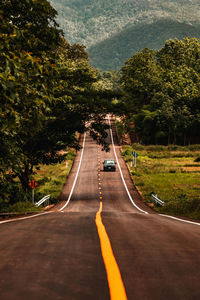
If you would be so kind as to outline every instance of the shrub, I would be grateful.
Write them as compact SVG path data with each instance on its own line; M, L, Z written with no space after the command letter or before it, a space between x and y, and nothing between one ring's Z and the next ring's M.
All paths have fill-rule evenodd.
M67 155L66 156L66 160L72 160L73 161L76 155L75 151L68 151Z
M200 156L198 157L193 161L196 162L200 162Z
M28 201L24 202L20 201L12 205L10 205L6 208L3 209L2 212L17 212L21 213L30 212L40 211L42 209L38 207L36 207L30 202L26 202Z
M182 147L177 145L168 145L168 147L167 147L169 151L178 150L182 150Z
M166 150L166 146L156 145L148 145L150 146L146 146L146 149L149 151L154 151L158 152Z
M188 149L192 151L199 151L200 149L200 144L193 144L195 145L191 145L187 146Z
M169 213L175 215L190 216L188 217L199 218L200 216L200 199L189 199L183 194L184 195L179 195L179 197L175 200L167 202L164 207L159 209L160 212Z

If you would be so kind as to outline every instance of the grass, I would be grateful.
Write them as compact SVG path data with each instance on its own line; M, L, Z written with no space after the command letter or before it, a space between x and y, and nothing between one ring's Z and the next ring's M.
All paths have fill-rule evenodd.
M54 203L58 202L59 196L62 190L63 185L65 184L68 176L70 172L74 159L76 155L75 150L70 150L67 155L66 159L63 163L59 163L54 165L46 165L40 166L40 170L37 170L37 172L34 178L38 183L38 187L35 190L35 201L39 200L46 195L51 195L50 202L50 203Z
M166 146L145 146L134 144L133 147L126 145L122 146L122 155L129 166L131 170L132 176L134 183L142 193L145 203L152 203L151 194L157 194L159 198L165 202L165 206L163 207L156 206L154 209L162 213L169 213L173 215L185 216L191 218L200 219L200 166L199 155L200 145L195 145L184 147L174 145ZM138 156L136 169L131 167L132 155L131 153L133 150L137 152Z
M38 168L34 170L35 173L32 179L34 179L38 184L34 191L34 202L38 201L42 198L47 195L51 196L48 204L53 204L58 202L60 193L61 193L63 185L65 184L73 163L76 154L75 150L70 149L67 153L66 160L62 163L51 165L43 165L39 166L39 171ZM20 199L24 200L17 201L13 205L8 203L1 208L1 213L18 213L35 212L43 210L42 206L38 207L35 207L31 200L32 194L31 190L30 193L23 199L24 194L22 192L21 197L18 195Z
M12 205L10 205L5 209L2 210L1 213L22 213L33 212L37 212L41 211L41 208L39 207L35 207L31 202L25 201L27 202L20 201Z

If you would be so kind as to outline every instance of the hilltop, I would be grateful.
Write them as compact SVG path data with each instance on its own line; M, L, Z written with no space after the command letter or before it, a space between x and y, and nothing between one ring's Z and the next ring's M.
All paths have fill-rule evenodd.
M117 34L110 38L96 44L89 49L90 58L94 66L103 70L115 70L119 69L126 60L131 57L134 53L139 52L146 47L157 50L164 46L165 41L169 39L182 39L187 36L188 37L193 37L200 38L200 27L198 28L191 25L170 20L163 20L151 24L147 24L137 25L126 29Z
M146 46L148 40L149 42L148 34L152 35L152 38L157 40L157 33L159 33L159 39L158 43L152 43L156 49L163 45L162 32L164 30L163 36L167 39L175 37L192 36L199 37L198 28L200 28L200 7L199 0L167 0L100 0L49 0L58 12L58 16L57 20L63 30L67 39L71 43L78 43L86 45L91 55L92 64L102 69L108 66L107 62L103 65L102 63L98 64L98 61L102 60L98 53L102 54L99 47L110 48L110 44L118 38L120 39L117 44L118 51L114 50L112 59L113 63L109 64L111 68L116 68L123 63L124 57ZM131 31L135 40L133 49L124 49L124 42L129 40L129 45L134 44L130 41ZM164 28L162 21L166 25L168 29ZM142 33L143 38L139 39ZM148 33L148 27L151 33ZM135 35L138 31L138 37ZM162 26L158 29L159 24ZM120 54L124 51L124 55ZM155 35L153 31L155 28Z

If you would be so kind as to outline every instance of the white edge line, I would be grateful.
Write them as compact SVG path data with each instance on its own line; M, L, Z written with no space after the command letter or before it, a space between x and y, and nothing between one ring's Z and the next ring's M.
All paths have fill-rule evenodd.
M52 211L50 212L46 212L30 216L26 217L19 218L15 219L6 220L4 221L0 221L0 224L2 224L10 222L19 221L23 220L37 217L43 215L47 214L52 213Z
M125 188L127 192L129 198L134 207L143 213L148 214L149 214L149 213L139 208L133 200L128 189L124 179L123 175L118 159L115 149L113 137L111 126L110 118L108 115L108 119L110 127L110 131L112 144L115 156L118 166L122 180Z
M161 216L169 218L183 222L191 224L200 226L200 223L195 222L191 221L189 221L182 219L174 217L169 215L159 214Z
M74 181L71 191L66 203L58 210L62 212L63 209L68 205L70 200L75 186L78 176L82 161L84 149L85 145L86 133L84 133L84 137L82 149L81 155L78 168Z
M140 211L141 211L146 214L148 214L149 213L141 209L136 205L131 196L129 192L123 176L120 165L119 164L119 163L115 149L114 144L113 136L111 126L110 119L109 115L108 117L110 128L111 138L114 152L117 162L120 172L121 177L123 182L128 195L130 200L135 207ZM195 225L200 226L200 223L195 222L191 221L189 221L182 219L174 217L169 215L159 214L161 216L173 219L179 221Z

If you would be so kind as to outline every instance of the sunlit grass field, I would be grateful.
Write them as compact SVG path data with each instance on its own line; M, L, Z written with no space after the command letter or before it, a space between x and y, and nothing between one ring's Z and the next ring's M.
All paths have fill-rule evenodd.
M164 213L170 213L176 215L184 216L197 219L200 219L200 145L195 145L186 147L176 146L142 146L136 144L132 146L122 146L122 155L129 166L131 170L132 177L135 185L139 188L146 203L152 203L151 194L157 194L158 198L165 202L165 206L163 208L158 206L154 207L157 211ZM133 159L132 153L133 149L138 155L136 168L132 166L131 162Z

